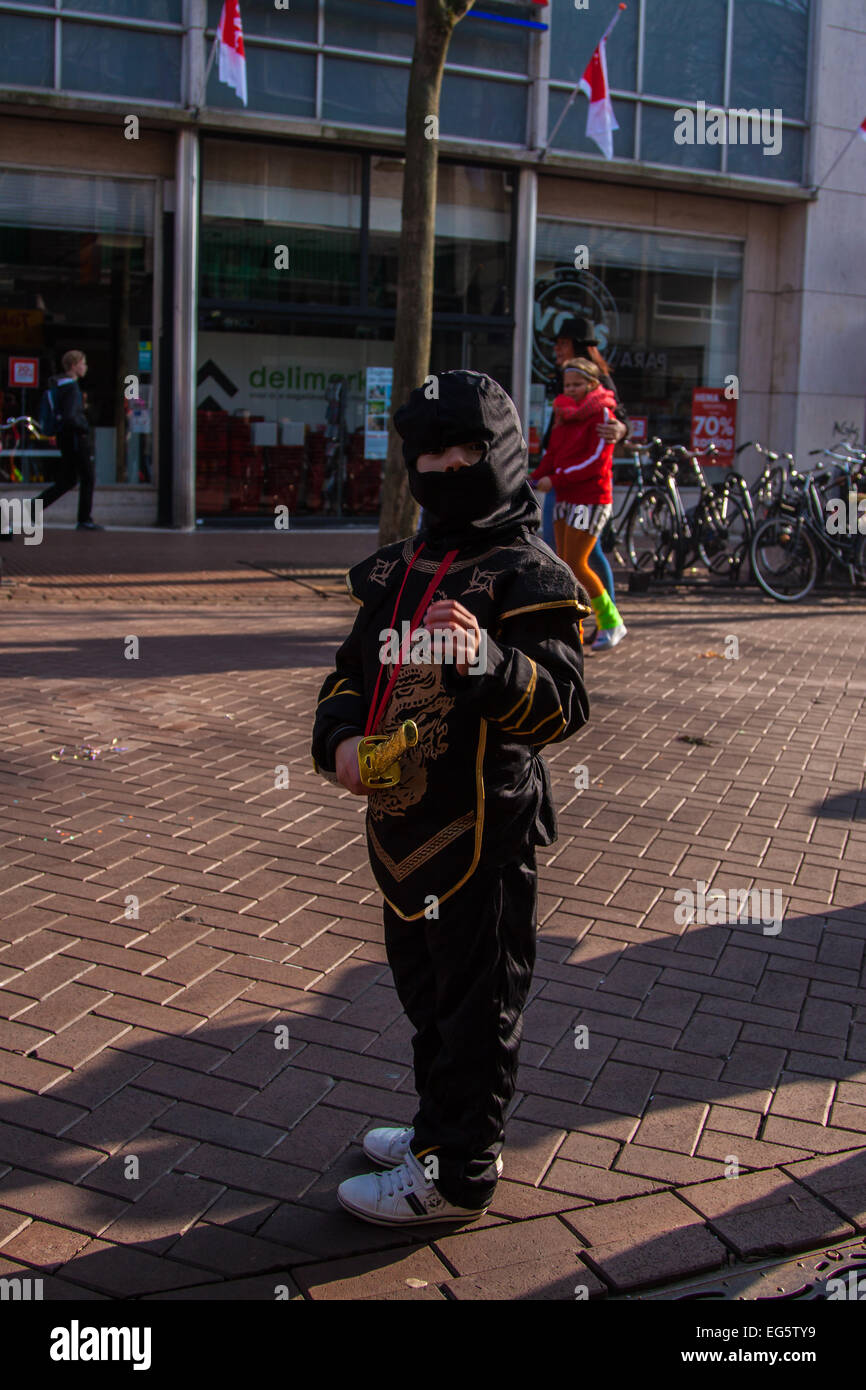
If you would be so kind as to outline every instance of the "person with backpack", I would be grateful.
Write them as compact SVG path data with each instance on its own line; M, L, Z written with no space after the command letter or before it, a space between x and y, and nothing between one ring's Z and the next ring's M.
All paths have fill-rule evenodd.
M96 531L105 529L93 521L91 512L95 480L95 469L92 450L90 425L86 415L79 381L87 372L86 354L78 350L70 350L62 356L62 374L50 378L41 403L39 425L42 434L56 437L61 456L54 482L40 494L38 499L45 508L79 484L77 529Z

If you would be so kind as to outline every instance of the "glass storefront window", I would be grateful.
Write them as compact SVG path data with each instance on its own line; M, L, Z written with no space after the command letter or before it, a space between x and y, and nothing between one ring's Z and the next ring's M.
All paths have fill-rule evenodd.
M251 318L243 325L219 323L202 313L198 338L200 368L197 402L197 515L201 518L273 516L277 504L288 506L290 516L356 517L378 512L382 466L366 432L367 369L392 366L392 329L369 327L361 335L349 325L298 320L285 323Z
M200 262L200 293L202 300L259 301L264 303L346 305L359 302L360 285L361 156L287 149L252 143L204 141L202 159L203 172Z
M533 431L539 438L545 424L544 391L554 372L553 344L563 319L576 315L588 318L594 326L600 351L610 365L619 395L630 415L646 420L646 437L658 435L671 444L689 442L694 387L723 387L727 375L737 372L743 253L741 243L724 239L581 225L554 219L540 219L538 226L533 354ZM591 270L574 270L574 245L589 247Z
M482 315L511 315L511 234L513 187L510 175L501 172L440 163L438 173L434 294L434 312ZM402 191L403 160L386 156L372 156L371 164L369 303L383 309L395 309Z
M390 370L393 365L392 326L383 324L354 329L350 324L303 320L275 323L272 317L249 315L227 321L200 314L198 349L196 511L200 520L274 518L276 505L288 506L290 518L364 519L378 515L390 408ZM435 328L431 352L431 372L463 367L487 372L510 391L512 331Z
M73 348L85 352L89 369L81 384L93 433L97 485L153 483L152 415L153 403L153 242L154 186L152 182L7 169L0 169L0 277L4 290L0 318L0 351L4 359L21 356L38 359L38 388L10 388L7 361L3 360L0 381L0 419L26 414L38 419L42 394L50 376L60 372L62 354ZM53 457L29 446L23 451L0 456L1 482L46 482ZM130 376L137 382L137 395L130 396Z
M370 519L378 513L387 438L403 170L402 159L221 140L203 141L201 268L198 333L196 510L199 521L272 519L280 503L296 518ZM510 388L513 327L511 314L513 185L510 173L444 162L439 165L431 371L463 367L486 371ZM290 264L285 271L271 270L274 244L287 246ZM369 186L369 221L362 227L363 191Z

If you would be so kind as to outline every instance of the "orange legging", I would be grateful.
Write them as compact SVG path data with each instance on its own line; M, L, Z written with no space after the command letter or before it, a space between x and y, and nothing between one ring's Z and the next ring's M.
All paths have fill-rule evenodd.
M584 586L591 599L601 596L605 591L604 585L589 564L589 557L596 543L596 537L587 532L569 527L564 520L556 520L554 526L557 553L569 565L578 581Z

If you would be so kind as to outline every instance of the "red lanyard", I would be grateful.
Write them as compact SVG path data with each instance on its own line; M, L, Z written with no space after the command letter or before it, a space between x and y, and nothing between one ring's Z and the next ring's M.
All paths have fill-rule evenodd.
M389 680L374 718L374 714L383 668L381 663L365 730L365 736L375 733L383 715L387 702L404 660L408 643L401 643L400 654L395 668ZM428 606L431 597L437 586L458 553L456 549L448 552L436 571L411 621L408 637L410 640ZM391 627L395 630L397 615L402 595L409 573L424 547L423 541L413 555L405 573L395 605Z

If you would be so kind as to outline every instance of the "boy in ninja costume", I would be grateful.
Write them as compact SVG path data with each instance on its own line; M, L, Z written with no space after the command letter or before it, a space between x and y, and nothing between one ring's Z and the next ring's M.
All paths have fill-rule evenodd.
M337 1193L342 1206L366 1221L386 1225L474 1219L486 1212L501 1172L505 1113L514 1093L523 1013L535 959L537 845L553 844L557 831L548 773L540 748L567 739L589 720L579 625L590 604L571 571L536 534L541 514L526 476L527 450L516 409L506 392L487 375L456 370L438 375L438 399L418 387L395 415L414 498L425 508L425 527L416 535L383 548L347 572L348 591L361 608L320 692L312 741L314 768L356 794L367 795L367 839L373 873L384 897L385 945L398 996L412 1024L415 1080L419 1103L412 1128L375 1128L364 1137L364 1151L380 1171L344 1180ZM418 726L419 742L401 755L399 784L369 791L360 780L357 745L365 733L391 734L410 718ZM413 660L405 634L424 625L432 645L455 633L456 660ZM385 640L390 629L402 639L401 662Z

